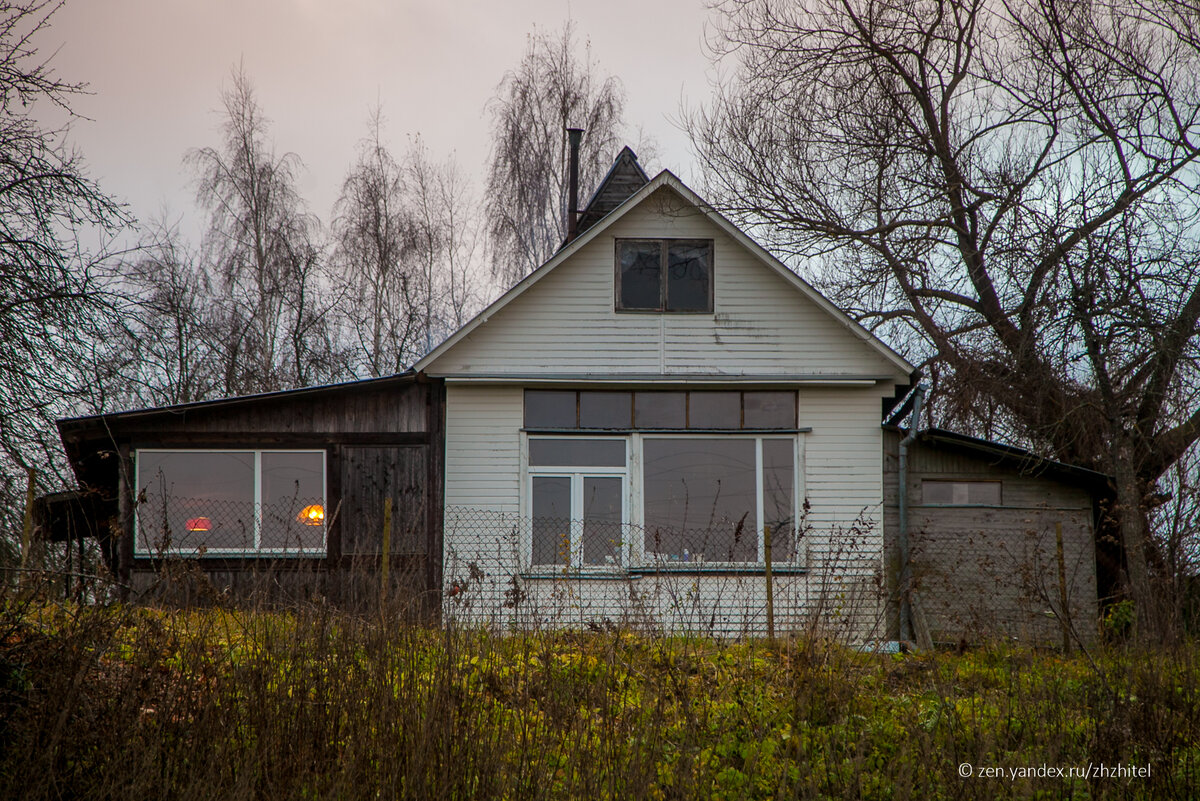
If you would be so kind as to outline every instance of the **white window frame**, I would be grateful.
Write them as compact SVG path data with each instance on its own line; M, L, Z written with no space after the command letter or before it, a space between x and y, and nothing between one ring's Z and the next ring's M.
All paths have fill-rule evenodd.
M787 440L793 442L793 554L791 560L772 559L772 565L784 568L803 568L807 562L806 543L802 535L802 512L806 493L805 444L804 432L742 432L683 430L678 432L638 432L600 436L568 432L539 434L522 432L520 455L520 509L522 518L531 522L521 542L521 562L524 569L539 570L553 567L549 565L533 565L532 521L534 477L566 477L571 479L572 507L569 569L574 572L611 572L615 569L660 568L665 564L647 556L645 548L644 481L644 439L742 439L755 441L757 562L708 561L668 565L678 569L762 569L765 565L765 542L762 523L764 510L763 440ZM622 563L611 568L600 565L585 565L582 560L582 479L592 476L620 476L622 480L622 526L625 534L620 552ZM624 440L626 448L625 467L530 466L528 442L532 439Z
M627 568L629 564L630 539L628 535L630 510L630 490L629 469L631 452L629 436L614 436L534 435L522 434L522 518L530 521L527 534L522 540L522 564L530 570L549 570L562 569L561 565L533 564L533 478L571 478L571 504L569 558L568 568L572 571L599 572L610 572ZM617 551L620 560L614 565L585 564L583 560L583 480L592 477L617 477L621 478L622 542ZM529 465L529 441L538 439L547 440L623 441L625 448L625 466L575 466Z
M786 560L772 559L772 565L786 567L799 566L805 563L804 543L800 535L800 515L805 495L804 476L804 433L753 433L693 430L678 432L634 434L633 438L637 440L638 470L636 495L638 502L638 529L645 532L644 501L644 439L688 439L699 440L722 439L755 440L756 519L757 561L704 561L693 563L683 563L680 568L690 564L707 568L761 568L765 566L765 542L763 526L764 503L763 468L763 439L791 440L793 444L793 532L793 558ZM656 561L653 557L647 558L644 548L644 536L637 538L638 557L634 563L647 567L658 567L675 564Z
M249 549L243 548L216 548L206 547L203 553L173 545L166 553L173 556L223 557L228 556L249 556L292 557L325 556L328 551L328 519L321 524L321 543L319 547L301 548L265 548L261 547L262 527L262 455L266 453L301 454L317 454L321 455L322 477L321 507L328 512L328 453L325 449L307 448L292 449L282 448L257 449L239 448L137 448L135 452L135 490L139 495L143 486L140 473L142 453L222 454L227 453L249 453L254 455L253 495L254 513L254 547ZM161 551L141 547L139 511L135 505L134 522L134 555L145 558L160 556Z

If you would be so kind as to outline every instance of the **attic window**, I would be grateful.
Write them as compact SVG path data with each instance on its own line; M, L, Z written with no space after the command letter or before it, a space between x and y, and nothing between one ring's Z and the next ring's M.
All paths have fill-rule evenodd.
M616 244L616 309L620 311L711 312L713 308L712 278L713 240L655 239L617 239Z

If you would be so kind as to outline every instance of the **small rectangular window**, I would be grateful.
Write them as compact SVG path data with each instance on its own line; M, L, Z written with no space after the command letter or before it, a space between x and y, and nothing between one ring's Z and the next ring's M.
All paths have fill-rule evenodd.
M974 506L1001 506L1001 481L963 481L941 480L922 480L922 503L930 505Z
M710 312L713 308L713 240L686 240L664 239L642 240L617 240L616 247L616 310L622 311Z
M654 391L656 392L635 392L635 426L640 429L686 429L686 410L687 392Z
M708 392L689 392L688 425L689 429L741 429L741 396L739 392L706 391Z
M627 429L631 427L632 407L632 392L585 391L580 393L579 406L579 424L582 429Z
M571 467L578 466L601 466L621 467L625 465L625 440L585 438L546 439L541 438L529 438L529 465L535 466Z
M744 392L744 427L750 429L792 428L796 426L796 392L751 392Z
M550 390L526 390L524 394L525 416L525 426L533 428L574 428L578 426L577 407L577 392L573 390L562 391Z

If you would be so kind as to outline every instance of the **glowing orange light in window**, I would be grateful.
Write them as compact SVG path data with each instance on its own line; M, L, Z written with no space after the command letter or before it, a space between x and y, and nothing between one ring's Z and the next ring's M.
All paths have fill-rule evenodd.
M187 519L185 529L190 532L203 532L210 531L212 526L210 518L204 516Z
M318 504L314 504L305 507L298 513L297 520L306 525L316 526L323 524L325 517L324 507Z

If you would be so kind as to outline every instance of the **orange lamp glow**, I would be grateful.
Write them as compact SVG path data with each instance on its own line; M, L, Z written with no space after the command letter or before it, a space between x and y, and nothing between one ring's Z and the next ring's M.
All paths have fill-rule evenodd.
M325 517L324 507L318 504L314 504L304 507L298 514L296 520L306 525L315 526L323 524Z
M212 525L209 517L201 517L189 518L186 522L186 529L190 532L205 532L210 531Z

